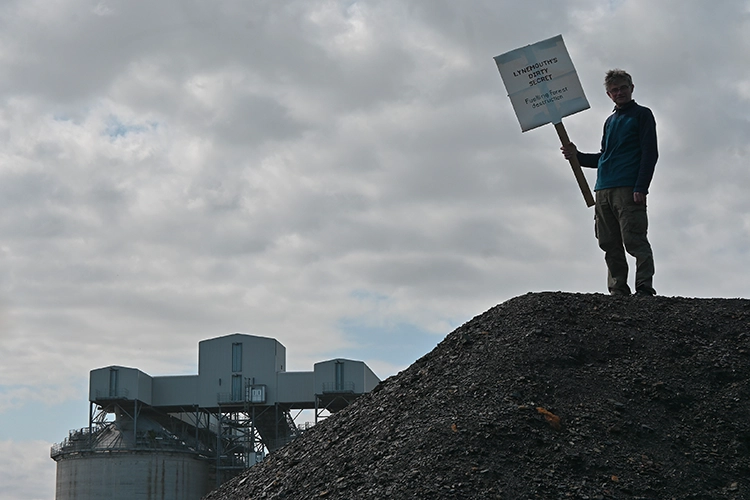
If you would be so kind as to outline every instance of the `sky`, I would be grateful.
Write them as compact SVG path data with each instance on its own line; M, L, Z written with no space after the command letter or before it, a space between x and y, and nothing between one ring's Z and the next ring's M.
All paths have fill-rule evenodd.
M88 424L88 371L113 364L138 368L152 376L196 374L198 341L237 332L276 338L286 347L288 370L311 370L315 362L338 357L364 360L382 380L409 366L464 322L515 296L542 291L606 293L606 268L593 233L593 209L587 208L551 124L522 133L492 57L561 33L591 107L562 121L581 151L596 152L612 105L603 90L605 71L620 67L633 74L636 101L654 111L660 154L648 201L657 293L664 296L749 298L748 263L750 252L750 1L620 0L513 1L509 0L248 0L195 1L3 0L0 4L0 497L4 500L53 499L55 466L48 448ZM597 172L585 169L592 188Z

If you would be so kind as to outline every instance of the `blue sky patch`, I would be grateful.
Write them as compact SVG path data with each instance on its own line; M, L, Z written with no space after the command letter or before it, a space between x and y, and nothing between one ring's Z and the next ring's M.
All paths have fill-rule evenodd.
M123 137L132 133L142 133L157 128L158 124L157 123L137 124L127 124L123 122L116 116L113 115L109 117L104 133L112 138Z

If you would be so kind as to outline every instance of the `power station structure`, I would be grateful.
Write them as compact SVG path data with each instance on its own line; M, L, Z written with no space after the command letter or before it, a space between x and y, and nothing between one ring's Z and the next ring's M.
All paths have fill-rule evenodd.
M198 375L151 376L135 368L112 366L91 370L89 385L89 427L71 431L64 441L52 447L51 456L57 463L56 500L89 500L106 498L116 500L199 500L203 495L300 435L304 430L295 423L295 416L306 410L314 410L315 423L326 415L341 410L359 396L373 389L381 381L363 361L336 359L315 363L313 371L286 372L286 348L275 339L244 334L234 334L201 341L199 347Z

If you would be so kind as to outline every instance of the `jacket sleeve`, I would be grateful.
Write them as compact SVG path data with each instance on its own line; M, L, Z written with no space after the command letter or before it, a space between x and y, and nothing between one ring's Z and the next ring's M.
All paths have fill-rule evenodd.
M639 116L639 136L641 148L641 158L638 175L634 189L634 192L639 192L647 194L654 172L656 163L658 159L658 152L655 120L652 111L647 108L643 108Z
M602 153L586 153L578 152L577 157L580 165L583 167L597 168L599 159Z

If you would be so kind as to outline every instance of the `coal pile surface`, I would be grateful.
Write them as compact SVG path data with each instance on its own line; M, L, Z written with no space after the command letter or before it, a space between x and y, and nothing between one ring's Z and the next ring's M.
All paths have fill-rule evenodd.
M385 380L377 388L205 498L213 500L266 499L657 499L750 499L750 299L645 298L552 292L527 294L498 305L450 333L436 348L400 373Z

